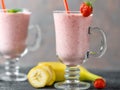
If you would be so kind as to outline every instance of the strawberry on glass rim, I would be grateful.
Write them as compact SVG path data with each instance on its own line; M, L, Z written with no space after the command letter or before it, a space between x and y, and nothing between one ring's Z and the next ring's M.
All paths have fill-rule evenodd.
M80 9L81 14L85 17L88 17L91 13L92 15L93 10L93 6L92 5L94 1L95 3L95 0L86 0L81 4Z

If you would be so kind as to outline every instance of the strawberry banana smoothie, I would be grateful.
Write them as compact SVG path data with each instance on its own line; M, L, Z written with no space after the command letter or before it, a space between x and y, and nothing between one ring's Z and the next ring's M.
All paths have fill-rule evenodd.
M68 13L64 12L56 12L58 11L54 12L54 21L55 25L56 39L56 51L58 56L63 63L67 65L75 65L82 64L82 63L85 58L85 56L87 52L89 49L89 40L88 29L91 23L92 17L92 15L91 15L87 17L83 17L80 13L81 12L72 12Z
M1 11L0 12L0 53L6 58L13 58L17 56L20 56L24 51L26 47L26 42L28 27L30 15L30 12L26 10L25 11L14 13L7 12L5 13Z

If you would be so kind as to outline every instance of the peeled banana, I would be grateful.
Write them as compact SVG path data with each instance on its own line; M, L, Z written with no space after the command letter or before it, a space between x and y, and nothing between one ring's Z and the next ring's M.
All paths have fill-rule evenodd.
M27 76L28 78L28 80L32 86L36 88L45 87L50 77L49 73L44 69L39 67L35 67L33 68L29 71L29 72Z
M52 66L47 64L43 64L38 66L37 67L45 69L48 73L49 77L48 82L47 80L46 86L50 86L55 82L56 76L54 71L52 67L50 67Z

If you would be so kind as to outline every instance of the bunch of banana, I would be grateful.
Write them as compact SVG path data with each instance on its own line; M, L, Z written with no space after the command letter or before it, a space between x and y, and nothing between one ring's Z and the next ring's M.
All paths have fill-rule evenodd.
M65 80L64 75L66 73L64 73L66 66L63 64L59 62L40 62L37 66L33 67L28 73L28 80L31 85L36 88L40 88L42 87L49 86L53 85L54 82L59 81L63 81ZM86 69L84 67L80 66L80 80L85 81L83 80L88 81L92 81L92 82L98 79L100 79L99 81L102 79L103 81L102 77L97 75L90 72ZM98 88L100 87L101 83L100 81L100 85L99 83L98 81L96 85L99 85L99 86Z

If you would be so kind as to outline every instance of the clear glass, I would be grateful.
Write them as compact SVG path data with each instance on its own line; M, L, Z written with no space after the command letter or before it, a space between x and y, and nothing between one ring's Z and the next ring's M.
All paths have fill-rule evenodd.
M41 38L41 34L40 29L38 25L30 26L29 28L29 23L31 12L26 9L23 9L23 11L18 13L12 13L4 12L4 10L0 10L0 55L6 60L5 65L5 72L1 74L0 75L0 79L4 81L25 81L27 79L26 74L19 72L20 67L19 67L17 63L21 57L22 57L27 54L28 51L33 51L39 47L39 45ZM35 36L34 41L33 39L34 43L32 45L28 44L28 39L29 41L28 35L29 37L29 32L30 32L33 31L35 32L31 35Z
M93 15L91 13L91 15L87 17L83 17L80 13L79 11L71 11L68 13L67 13L64 11L54 11L53 14L55 27L56 43L56 53L60 61L66 65L67 66L65 72L65 79L67 79L63 82L59 82L55 84L55 87L58 89L75 90L88 89L90 86L90 84L86 82L82 82L79 80L80 76L80 74L79 65L80 65L87 60L89 56L101 57L105 52L107 47L106 42L106 38L104 33L100 28L94 27L95 28L90 27L92 20ZM89 45L90 47L90 35L92 35L96 33L96 32L99 33L102 38L100 42L100 48L98 51L94 51L90 50Z

